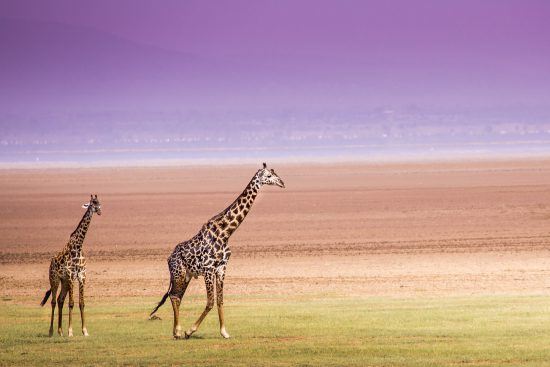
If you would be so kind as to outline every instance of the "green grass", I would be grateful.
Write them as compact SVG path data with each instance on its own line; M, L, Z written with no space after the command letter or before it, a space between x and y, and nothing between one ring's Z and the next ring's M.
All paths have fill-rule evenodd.
M291 299L282 297L267 298L229 297L226 301L226 321L233 339L225 340L219 335L215 307L192 339L175 341L171 337L171 307L168 301L159 313L163 321L146 321L147 313L158 299L129 298L110 302L91 299L87 304L90 338L82 338L79 327L80 320L76 306L75 338L47 337L50 307L19 305L16 300L0 299L0 365L9 365L123 365L247 366L251 365L298 366L455 366L471 365L494 366L550 366L550 297L513 297L422 299L364 299L312 296ZM185 330L200 313L204 305L202 297L184 301L182 326Z

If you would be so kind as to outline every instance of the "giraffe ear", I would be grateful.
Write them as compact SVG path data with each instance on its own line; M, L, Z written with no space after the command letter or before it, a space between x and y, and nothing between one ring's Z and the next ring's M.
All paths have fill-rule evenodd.
M89 207L89 203L86 203L82 205L82 208L88 208Z

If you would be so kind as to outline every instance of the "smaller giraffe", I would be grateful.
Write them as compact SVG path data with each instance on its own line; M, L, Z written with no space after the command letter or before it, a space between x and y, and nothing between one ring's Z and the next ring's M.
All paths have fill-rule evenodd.
M60 284L61 288L57 298L58 312L58 335L63 336L62 325L62 311L66 295L69 294L69 317L68 336L73 337L72 324L72 311L74 306L73 291L73 284L76 279L79 284L79 304L82 326L82 332L85 337L89 335L85 324L84 307L84 292L86 265L82 250L82 246L94 212L101 216L101 205L96 195L91 195L89 203L83 204L82 207L87 209L76 229L71 235L67 244L62 251L52 258L49 270L50 289L46 293L40 305L44 306L51 293L52 297L51 304L52 309L49 336L53 336L54 310L55 312L57 290Z

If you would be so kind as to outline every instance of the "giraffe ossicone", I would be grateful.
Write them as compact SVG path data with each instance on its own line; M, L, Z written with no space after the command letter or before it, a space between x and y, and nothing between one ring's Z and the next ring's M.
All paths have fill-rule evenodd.
M62 314L64 302L68 293L69 296L69 317L68 336L73 336L72 323L72 311L74 306L73 291L73 285L74 281L78 281L79 287L79 306L81 315L82 329L83 336L89 336L86 326L84 311L84 289L86 274L86 262L83 255L82 246L94 212L101 216L101 205L96 195L91 195L89 202L82 206L87 209L78 225L71 235L68 242L62 251L52 258L49 270L49 276L50 288L46 293L40 305L44 306L50 296L52 297L51 304L51 318L49 336L53 336L53 326L56 301L57 295L58 315L58 334L63 336L62 323ZM62 286L58 296L57 294L58 286Z
M201 323L213 306L215 296L218 312L220 333L225 339L230 337L225 327L223 303L223 289L226 267L231 254L228 243L230 237L244 220L256 198L260 188L264 185L274 185L285 189L284 181L277 175L273 169L267 169L267 165L263 162L263 167L257 171L243 191L231 205L205 223L197 234L192 238L177 245L167 260L170 274L170 285L167 292L150 315L150 319L169 297L171 301L174 315L173 332L173 337L180 340L182 329L179 322L179 310L183 296L192 277L204 276L207 294L207 304L204 311L197 320L185 333L185 338L189 338L199 327Z

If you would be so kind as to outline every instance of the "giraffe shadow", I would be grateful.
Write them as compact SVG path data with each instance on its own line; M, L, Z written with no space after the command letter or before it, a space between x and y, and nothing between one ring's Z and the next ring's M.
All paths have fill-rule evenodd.
M55 337L62 338L55 334L54 336L50 337L48 332L39 332L33 335L33 336L37 338L44 339L54 339Z
M193 336L188 339L198 339L203 340L210 339L212 339L204 336L198 335L197 336Z
M187 338L183 337L177 340L187 341L194 340L192 339L199 340L207 340L212 339L214 338L197 335L194 335L189 338Z
M50 341L53 343L67 343L71 341L74 337L69 338L69 337L64 335L64 336L55 335L51 337L50 337L48 333L39 333L34 335L38 340L45 341Z

